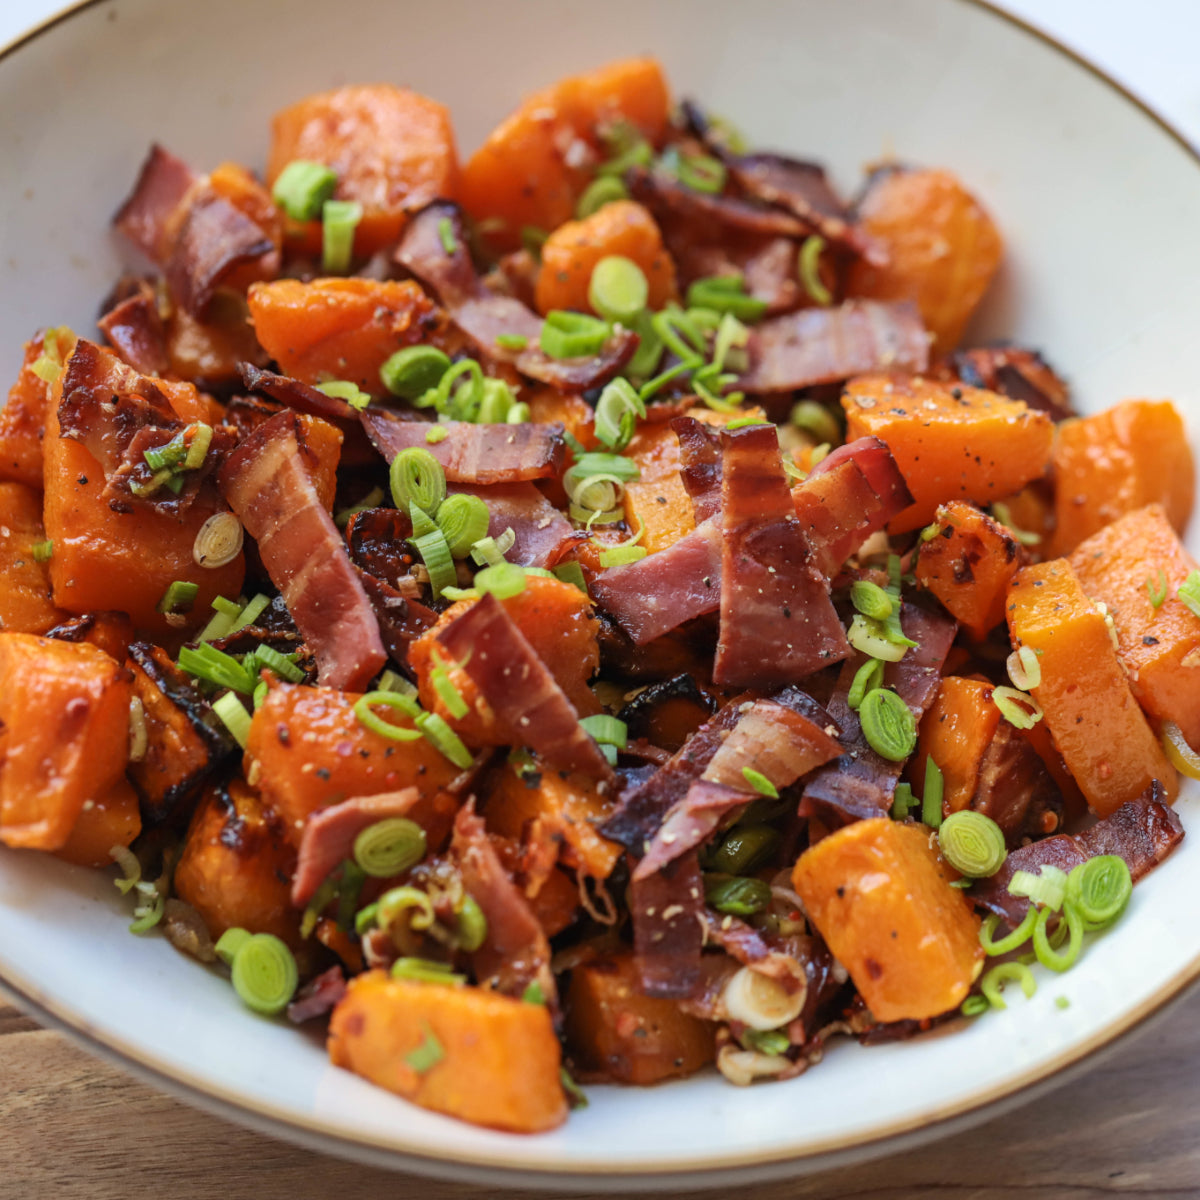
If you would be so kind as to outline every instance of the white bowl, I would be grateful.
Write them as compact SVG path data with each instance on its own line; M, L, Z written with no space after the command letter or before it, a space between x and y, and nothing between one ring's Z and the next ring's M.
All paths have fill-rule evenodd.
M1010 336L1043 349L1070 378L1085 410L1132 396L1173 396L1200 430L1200 168L1188 146L1093 71L985 6L960 0L739 0L621 0L370 2L93 0L0 57L0 329L0 378L15 375L22 339L43 323L88 328L122 261L107 224L153 139L205 169L227 158L262 164L271 112L305 93L349 81L401 81L451 104L464 152L527 90L610 58L652 50L664 60L677 94L694 96L744 127L755 143L825 160L848 190L866 163L885 157L952 168L983 197L1010 239L1006 268L975 333ZM737 1090L712 1074L653 1089L590 1088L591 1106L552 1134L526 1139L477 1129L419 1110L328 1064L318 1040L247 1013L224 982L154 938L130 937L127 913L107 878L33 855L0 852L0 977L38 1013L186 1097L250 1125L367 1161L480 1181L592 1188L716 1184L823 1167L944 1129L1057 1074L1142 1021L1200 974L1200 926L1193 914L1200 841L1189 841L1137 890L1127 917L1063 977L1043 977L1036 997L972 1024L888 1047L835 1046L817 1068L791 1083ZM1188 827L1200 790L1192 784L1177 803Z

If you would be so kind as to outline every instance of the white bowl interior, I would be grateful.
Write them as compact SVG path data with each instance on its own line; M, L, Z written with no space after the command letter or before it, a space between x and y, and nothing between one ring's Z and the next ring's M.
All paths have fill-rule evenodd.
M977 331L1037 345L1074 382L1080 406L1093 410L1129 396L1173 396L1200 430L1200 357L1190 352L1200 318L1200 168L1181 144L1098 77L984 7L961 0L858 0L854 5L764 0L608 0L392 3L215 0L183 6L152 0L106 0L89 6L0 60L0 328L0 379L15 375L22 340L43 324L88 329L124 258L107 221L130 186L148 143L157 140L203 169L230 158L260 167L271 113L305 93L344 82L386 80L409 84L452 105L461 149L468 152L524 91L613 57L651 51L663 58L675 89L734 119L755 143L825 160L848 191L866 164L885 158L952 168L983 197L1009 238L1009 259ZM239 1107L247 1118L339 1140L344 1151L461 1175L496 1169L592 1178L592 1188L676 1172L738 1168L736 1178L802 1155L811 1164L972 1109L1049 1075L1116 1035L1200 971L1200 934L1189 889L1200 847L1188 843L1138 890L1128 917L1063 978L1044 976L1035 998L966 1027L887 1047L836 1046L818 1068L790 1083L738 1091L712 1075L650 1090L591 1088L592 1105L554 1134L524 1139L471 1128L411 1107L328 1065L318 1041L245 1012L225 983L157 940L129 937L124 907L105 877L34 856L0 851L0 976L75 1029L207 1097ZM1192 785L1178 804L1187 826L1200 789ZM1188 544L1200 552L1196 522Z

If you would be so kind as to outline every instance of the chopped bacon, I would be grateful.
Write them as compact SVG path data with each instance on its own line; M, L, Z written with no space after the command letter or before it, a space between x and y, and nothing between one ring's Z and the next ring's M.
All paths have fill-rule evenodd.
M966 894L975 903L1001 916L1013 926L1018 925L1028 911L1029 899L1011 895L1007 888L1017 870L1023 870L1037 874L1044 865L1054 866L1068 873L1078 864L1098 855L1116 855L1125 860L1136 883L1170 854L1183 838L1184 832L1178 816L1165 801L1163 789L1155 780L1141 796L1122 805L1108 817L1076 835L1058 835L1037 841L1013 851L996 874L975 884Z
M565 451L564 428L560 423L482 424L451 422L435 426L423 421L406 420L383 411L366 411L361 414L362 424L373 444L388 463L405 448L418 447L428 450L443 467L448 481L476 484L510 483L554 477L560 472ZM426 436L435 427L447 435L439 441L430 444Z
M691 417L682 416L672 419L671 427L678 437L680 448L682 482L692 502L696 523L700 524L716 514L720 507L722 460L720 438L717 430Z
M783 984L788 991L793 993L807 987L806 971L801 959L790 951L789 943L794 941L798 948L809 942L808 938L783 939L774 937L733 916L722 916L706 908L703 913L705 940L718 946L739 962Z
M243 362L238 364L238 370L245 386L250 392L261 392L289 408L335 422L357 422L358 415L346 400L327 395L318 388L287 376L261 369L251 363Z
M737 790L719 783L714 783L701 778L693 782L685 796L671 808L632 874L635 883L659 871L682 855L697 848L709 839L729 813L744 806L755 797L742 780L743 787Z
M802 238L810 232L809 226L792 215L762 204L728 195L712 195L689 188L664 172L635 168L627 174L626 181L632 197L647 207L661 225L681 220L704 221L726 233L730 231L772 237Z
M512 746L528 746L549 763L562 770L579 771L599 779L612 780L613 771L594 740L580 725L577 711L501 602L490 592L437 633L438 641L473 681L482 697L494 710Z
M843 752L837 760L819 769L805 787L800 810L802 815L812 815L815 810L831 811L843 821L880 816L888 811L903 764L884 760L871 749L862 732L857 713L847 703L849 688L864 657L858 653L844 664L828 707L831 717L841 728L840 742ZM942 667L958 627L953 620L906 603L901 609L901 626L906 636L919 643L899 662L885 665L883 685L894 689L909 707L918 723L935 696L940 681Z
M719 686L767 688L797 682L817 670L844 659L851 651L830 595L829 578L820 571L801 528L783 470L776 429L768 424L721 432L723 455L721 513L723 540L720 633L712 678Z
M301 1024L331 1012L346 992L346 981L343 967L339 964L331 967L307 982L298 991L295 997L287 1006L287 1017L293 1024Z
M143 163L134 190L113 219L114 225L155 262L162 263L165 259L172 218L199 180L187 164L155 143Z
M722 542L719 520L713 517L672 545L634 563L610 567L595 578L591 588L594 598L620 625L638 645L642 645L676 628L688 620L716 611L721 604Z
M923 371L928 363L928 337L915 306L911 302L885 303L867 300L852 300L833 308L811 308L767 319L751 331L747 347L751 366L739 378L739 386L753 394L789 391L818 384L840 382L852 376L872 371L904 370Z
M453 484L448 491L473 494L484 500L490 510L488 536L497 538L511 528L517 540L505 556L508 561L523 566L545 568L558 561L564 546L572 541L574 532L570 524L558 509L530 481L509 484L475 485Z
M686 997L699 980L703 932L704 887L697 857L694 851L674 861L661 870L630 883L629 902L633 923L635 952L643 993L649 996Z
M408 647L437 622L437 614L414 598L406 596L386 581L365 570L359 569L359 578L370 603L379 627L381 638L389 656L398 667L406 667L408 662Z
M543 321L513 296L490 291L480 278L471 259L467 234L461 210L455 203L438 200L422 209L410 219L395 255L395 260L434 293L455 323L484 356L495 361L512 362L524 375L567 391L585 390L608 381L622 369L636 350L639 336L618 326L599 354L576 359L553 359L539 348ZM526 345L521 350L507 349L496 343L500 336L524 337ZM442 235L448 221L455 249L448 254Z
M989 390L1024 402L1031 409L1048 413L1056 422L1077 415L1072 405L1068 385L1045 361L1037 351L1010 345L997 345L962 351L953 355L946 365L952 377L969 386Z
M352 856L355 839L365 829L381 820L404 817L420 825L425 832L429 851L437 851L448 836L458 803L444 791L424 798L418 788L407 788L399 791L345 800L314 813L305 824L291 891L292 905L304 908L330 873L344 860Z
M114 305L96 322L106 339L123 361L143 375L164 375L169 367L165 329L157 304L153 288L144 280L139 280L135 291Z
M304 440L298 416L284 411L257 428L226 461L219 475L223 493L249 533L256 539L265 568L282 595L298 628L315 655L322 684L348 690L362 690L388 659L371 606L337 529L318 496L305 459Z
M547 937L525 897L509 876L487 834L483 820L475 814L473 804L469 803L460 810L454 823L451 855L459 869L465 891L475 900L487 921L486 940L473 957L479 984L493 986L506 994L520 996L531 983L537 982L552 1008L557 1006L557 990L550 964L550 947Z
M165 273L173 296L182 307L198 319L203 320L217 290L229 275L239 267L271 255L277 260L278 256L274 243L262 228L224 197L206 191L194 198L182 220L165 267Z

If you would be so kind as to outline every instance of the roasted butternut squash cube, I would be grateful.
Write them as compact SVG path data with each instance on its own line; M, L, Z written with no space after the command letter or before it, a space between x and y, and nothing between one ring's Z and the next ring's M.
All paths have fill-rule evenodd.
M20 483L0 483L0 629L41 635L57 624L64 615L52 602L48 563L35 557L34 548L44 545L46 538L42 517L41 492Z

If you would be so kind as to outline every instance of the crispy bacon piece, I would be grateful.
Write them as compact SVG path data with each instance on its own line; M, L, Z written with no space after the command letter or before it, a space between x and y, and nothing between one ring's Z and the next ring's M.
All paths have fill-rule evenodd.
M153 288L146 280L138 280L134 291L114 305L96 322L106 339L123 361L143 375L164 375L169 367L165 327L159 312Z
M290 377L262 369L249 362L238 363L238 370L245 386L249 391L263 393L289 408L338 423L358 422L358 414L345 400L327 395L319 389Z
M423 421L406 420L383 411L366 411L361 414L362 424L373 445L388 463L405 448L419 447L430 452L443 467L448 481L483 485L526 481L554 477L560 472L565 451L563 424L475 424L467 422L451 422L435 426ZM446 437L435 443L429 443L425 437L432 428L446 430Z
M291 901L295 907L305 907L323 881L344 859L352 857L355 838L365 829L382 820L402 817L413 821L425 830L428 850L437 851L449 836L458 802L446 792L437 792L425 798L417 788L407 788L399 791L348 799L316 812L307 822L302 833L297 865L292 884Z
M637 348L638 336L630 330L617 329L598 355L575 359L552 359L539 348L543 321L513 296L492 292L480 279L470 256L468 237L460 208L453 202L438 200L420 210L410 220L395 253L395 260L435 294L456 324L484 356L495 361L512 362L524 375L567 391L585 390L608 381L622 369ZM527 339L522 350L505 349L495 340L502 335ZM441 234L448 227L454 250L448 253Z
M359 569L359 577L379 626L381 638L389 656L398 667L405 668L408 663L408 646L436 623L438 614L414 598L406 596L389 583L367 571Z
M335 524L321 503L305 461L304 439L297 415L284 411L257 428L225 462L219 477L226 498L258 546L265 568L282 595L299 631L315 655L322 685L360 691L383 667L387 658L373 610Z
M664 172L635 168L626 174L626 182L632 197L647 207L661 225L682 219L691 221L702 220L722 230L769 237L803 238L811 231L809 226L792 215L769 206L727 195L713 195L689 188Z
M857 713L846 703L849 688L864 656L856 654L844 664L828 707L831 717L841 728L840 742L843 752L837 760L819 769L806 785L800 807L801 815L811 815L816 811L831 812L842 821L880 816L888 811L903 764L882 759L870 747L862 733ZM909 707L918 722L937 693L942 667L958 627L953 620L906 603L901 610L901 624L905 635L919 643L899 662L885 665L883 685L894 689Z
M343 967L339 964L329 968L304 984L287 1007L287 1017L293 1024L301 1024L329 1013L345 995L346 981Z
M723 538L720 633L712 678L719 686L769 688L795 682L846 657L851 651L830 596L830 580L819 569L802 531L783 470L776 429L768 424L722 432L722 481L721 514Z
M716 611L720 605L722 569L722 540L719 518L711 518L672 545L634 563L610 567L597 576L591 585L592 595L632 638L637 645L643 645L696 617Z
M778 980L792 993L807 987L807 976L801 955L810 939L803 937L791 939L776 938L735 917L722 916L706 908L703 912L705 942L717 945L731 957L744 965L751 966L759 973Z
M537 982L551 1007L557 1007L557 990L550 964L550 946L543 929L522 893L509 876L487 834L483 820L475 814L473 804L469 802L459 812L455 820L450 852L459 869L465 890L479 906L488 924L485 944L473 955L479 983L493 986L509 995L520 996L531 983Z
M479 496L487 505L490 513L488 535L496 539L511 527L516 539L514 545L506 554L507 560L518 565L545 568L558 561L564 546L574 539L574 531L566 518L531 482L479 486L460 484L451 485L449 492L465 492Z
M739 386L754 394L789 391L818 384L840 382L852 376L873 371L906 370L921 372L927 367L929 340L916 308L911 302L886 303L853 299L835 308L811 308L767 319L751 331L747 347L751 366L740 377Z
M1029 899L1010 895L1007 887L1018 869L1037 874L1043 865L1055 866L1069 873L1077 865L1092 857L1109 854L1125 859L1135 883L1165 859L1182 840L1184 833L1179 817L1165 801L1162 786L1155 780L1141 796L1122 805L1108 817L1076 835L1058 835L1037 841L1013 851L996 874L973 885L967 894L975 903L999 915L1015 927L1028 911Z
M696 849L711 837L727 814L744 806L753 799L753 793L745 789L737 789L702 779L694 780L683 799L671 808L632 874L635 883L659 871L685 853Z
M187 164L155 143L143 163L133 191L113 219L113 224L152 260L161 264L165 257L172 218L194 187L199 183L199 179Z
M685 488L692 501L696 523L700 524L716 514L720 508L722 458L720 438L717 430L691 417L681 416L671 420L671 427L679 439L681 462L680 474Z
M399 590L401 580L409 575L414 559L405 542L412 536L412 524L408 514L393 508L375 508L356 513L351 518L346 529L346 538L352 559L363 571Z
M966 385L992 391L1024 402L1033 410L1047 412L1056 422L1077 415L1072 405L1068 385L1045 361L1037 351L1010 345L998 345L962 351L952 355L947 364L950 374Z
M661 870L630 883L629 901L633 924L635 952L643 991L647 996L684 997L690 993L700 978L700 959L703 942L702 924L704 889L697 856L694 851L679 858Z
M505 729L511 745L527 745L549 764L563 770L578 771L598 779L613 780L612 769L589 734L579 725L579 714L500 601L489 592L436 635L452 661L459 661Z

